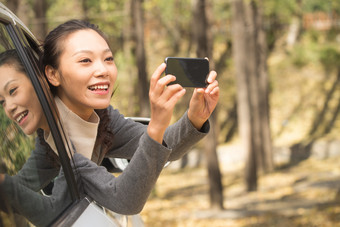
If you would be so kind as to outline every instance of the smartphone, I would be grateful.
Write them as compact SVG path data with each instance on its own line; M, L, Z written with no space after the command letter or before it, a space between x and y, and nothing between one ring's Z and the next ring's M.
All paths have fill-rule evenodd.
M176 81L169 83L172 84L179 84L184 87L189 87L202 88L207 87L207 77L209 73L209 63L208 59L204 58L186 58L170 57L166 57L165 60L166 66L165 73L166 75L170 74L176 76Z

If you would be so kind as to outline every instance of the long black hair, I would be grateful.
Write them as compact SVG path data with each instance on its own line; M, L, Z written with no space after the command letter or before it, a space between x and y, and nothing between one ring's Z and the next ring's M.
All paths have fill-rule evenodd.
M9 49L11 50L7 50L1 53L0 54L0 67L4 65L9 65L13 67L16 71L24 73L26 75L25 67L24 66L21 61L17 52L15 49Z
M51 31L46 37L43 44L43 52L40 58L40 66L42 71L45 75L45 67L49 65L53 67L54 69L58 69L60 62L60 57L64 49L64 42L67 37L73 33L82 30L86 30L90 29L96 31L107 43L110 46L107 38L105 34L101 31L97 25L88 22L83 20L79 20L73 19L61 24ZM57 94L56 93L56 89L53 85L49 83L50 88L53 95Z
M60 62L61 53L65 50L63 45L66 38L73 33L82 30L86 30L91 29L95 31L105 40L109 47L110 47L108 40L105 34L101 31L97 25L88 22L83 20L70 20L54 28L46 37L43 46L43 53L40 57L40 66L45 76L45 67L49 65L53 67L54 69L58 69ZM102 110L95 110L100 118L100 123L98 129L97 139L96 144L101 144L105 151L111 146L111 143L113 134L110 128L110 117L106 108ZM56 95L56 89L53 85L48 82L53 95Z

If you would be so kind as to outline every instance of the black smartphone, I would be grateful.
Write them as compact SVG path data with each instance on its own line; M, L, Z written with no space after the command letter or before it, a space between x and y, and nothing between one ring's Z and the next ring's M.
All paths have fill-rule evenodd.
M176 81L169 83L172 84L179 84L184 87L189 87L202 88L207 87L207 77L209 73L209 63L208 59L204 58L186 58L170 57L166 57L165 60L166 66L165 73L166 75L170 74L176 76Z

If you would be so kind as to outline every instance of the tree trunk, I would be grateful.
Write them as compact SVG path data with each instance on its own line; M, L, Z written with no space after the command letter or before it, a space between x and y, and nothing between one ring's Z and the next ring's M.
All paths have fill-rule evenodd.
M257 35L257 53L259 61L258 63L259 83L259 109L260 113L259 116L260 128L261 142L264 156L263 159L263 165L262 169L266 172L270 172L274 170L273 154L271 133L270 126L270 120L269 89L269 83L267 63L267 56L268 46L267 41L266 32L263 25L263 3L262 0L257 8L258 10L256 21L258 30Z
M121 41L121 47L123 51L124 58L126 62L132 62L134 57L132 53L134 44L132 20L132 16L128 15L133 15L132 10L132 0L124 1L124 15L123 23L124 25L122 30ZM136 108L138 105L138 99L137 95L135 91L136 84L139 82L135 80L137 76L136 73L137 70L133 67L127 67L127 75L131 75L130 78L131 84L125 88L125 90L128 102L127 111L127 116L136 116Z
M27 0L8 0L4 3L6 7L7 7L26 25L31 29L31 22L29 14L30 9L32 8L29 4Z
M207 162L207 167L209 180L210 192L209 190L210 200L210 205L212 209L223 209L223 188L221 179L221 175L217 153L217 143L218 133L217 116L217 107L210 118L211 130L206 139L205 144L205 151ZM195 22L194 31L194 36L196 40L197 48L197 52L196 50L197 57L208 57L210 62L210 67L214 68L214 64L212 58L212 37L208 36L212 33L209 31L208 20L206 12L208 12L207 7L205 0L195 0L194 5L194 16L193 18Z
M89 20L89 14L88 16L89 12L89 7L87 3L87 0L82 0L81 3L83 11L83 19L87 21Z
M47 0L35 0L34 2L34 6L33 8L35 16L35 22L33 28L33 32L39 41L43 41L48 32L47 23L46 13L48 8L48 5Z
M269 124L268 80L266 63L267 59L267 45L265 32L263 26L261 7L258 6L256 1L235 0L232 5L233 21L232 19L233 37L233 52L235 63L237 87L238 120L240 135L244 148L248 154L245 166L245 179L248 191L252 191L257 190L257 179L258 171L262 170L266 172L272 170L273 166L272 155L271 135Z
M18 13L18 12L20 0L7 0L5 4L16 16Z
M302 10L302 0L296 0L297 5L298 5L297 9L291 19L291 22L289 26L288 33L286 40L287 48L289 50L291 50L298 39L302 29L302 25L303 15L301 8Z
M295 16L293 16L293 18L291 20L291 24L289 26L287 38L286 40L287 48L290 49L293 47L296 42L298 38L298 36L300 32L301 26L301 22L299 17Z
M149 90L147 74L146 67L146 57L144 43L144 17L143 0L132 0L132 19L135 30L134 38L136 46L135 52L138 71L138 82L136 85L136 90L138 95L139 101L139 111L138 115L140 116L149 117L150 113L149 100L148 92Z
M249 82L250 78L249 72L249 67L247 67L248 50L249 34L246 34L247 30L246 29L247 22L245 18L246 10L242 0L235 0L232 4L232 10L233 18L232 16L233 42L233 53L235 64L236 72L237 92L238 122L241 140L244 147L248 154L245 166L245 179L248 191L257 190L257 176L256 155L253 144L252 131L252 121L253 121L251 113L252 110L251 105Z

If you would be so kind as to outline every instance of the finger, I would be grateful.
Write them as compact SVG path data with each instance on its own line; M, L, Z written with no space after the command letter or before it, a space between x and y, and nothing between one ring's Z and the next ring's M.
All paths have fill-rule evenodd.
M164 72L166 65L167 64L163 63L161 65L156 68L158 69L156 69L151 77L150 82L150 89L154 88L162 73Z
M157 81L155 86L150 90L153 94L153 95L160 96L163 92L166 86L171 82L175 81L176 79L176 77L172 75L166 75Z
M164 86L168 86L168 84L176 80L176 77L173 75L169 74L165 76L158 80L157 85L159 85L163 87Z
M205 88L195 88L195 92L200 93L205 93L203 92L207 89Z
M207 94L211 92L214 88L219 86L219 84L217 80L214 80L211 84L210 83L206 89L205 90L206 95Z
M183 89L185 92L185 90L181 85L177 84L173 84L173 85L168 86L164 92L163 91L162 98L161 96L162 101L166 102L170 100L171 100L171 98L175 96L179 93L183 92Z
M186 92L186 90L184 89L180 89L182 90L177 90L177 92L173 93L172 94L167 101L168 108L169 108L173 109L176 103L183 97Z
M207 81L210 85L214 80L216 80L217 75L216 71L210 71L209 75L208 76Z
M210 93L212 95L220 94L219 93L219 87L215 87Z

